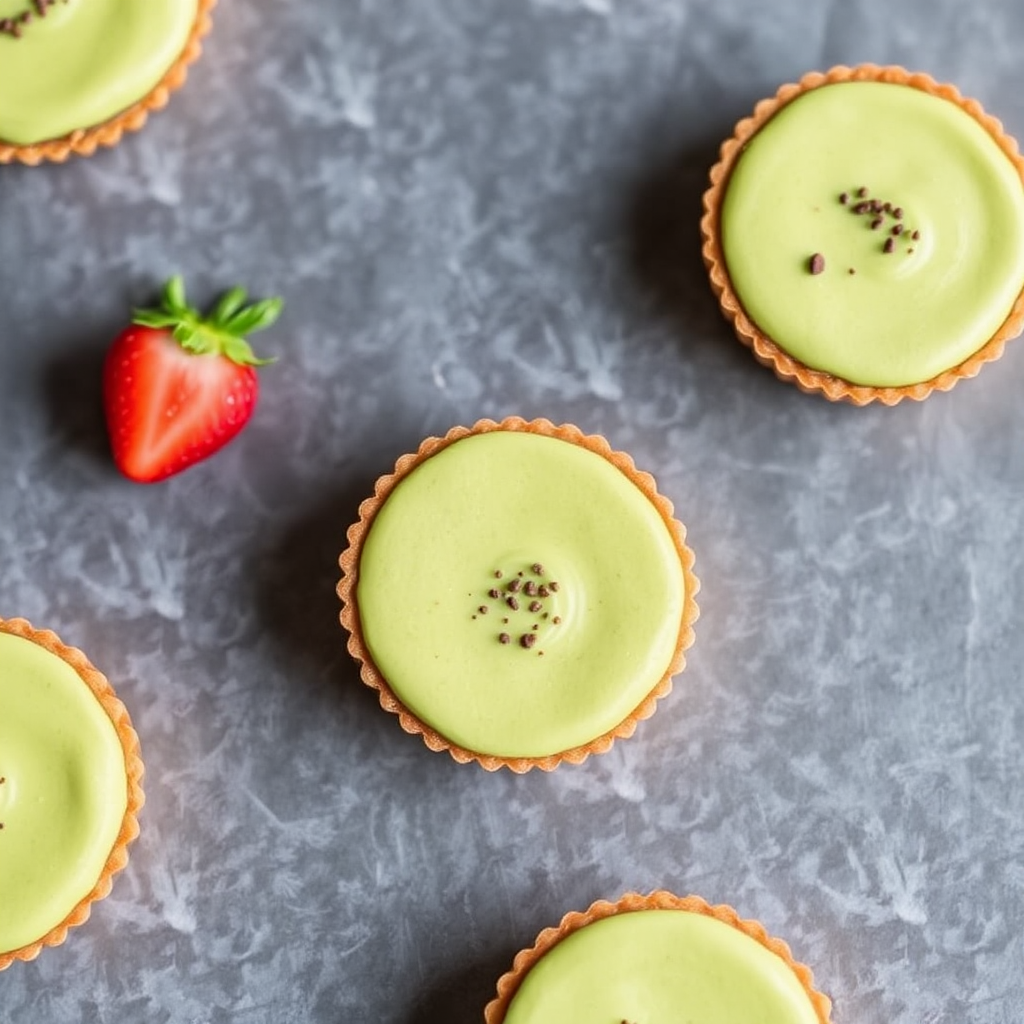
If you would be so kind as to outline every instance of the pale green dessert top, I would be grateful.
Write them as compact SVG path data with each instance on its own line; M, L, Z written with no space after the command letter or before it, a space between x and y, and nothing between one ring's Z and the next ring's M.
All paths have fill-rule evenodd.
M12 951L44 937L93 889L114 846L127 808L127 777L124 753L114 725L93 693L69 664L40 646L21 637L0 632L0 824L0 951Z
M60 137L74 130L100 124L142 98L155 86L184 49L197 14L198 0L51 0L41 18L32 0L0 0L0 21L29 12L30 21L18 25L18 37L0 30L0 141L23 145Z
M585 926L556 944L531 968L511 1002L504 1024L744 1024L819 1024L815 1008L793 970L781 958L750 937L720 920L684 910L645 910L613 915Z
M470 751L504 757L543 757L583 745L619 725L656 686L670 666L681 627L685 586L681 562L670 531L651 502L626 475L601 456L571 442L531 433L497 431L464 437L422 463L401 480L373 519L363 546L356 593L363 638L375 664L402 703L451 742Z
M812 89L785 106L755 133L733 168L721 210L721 241L731 283L745 311L765 335L802 364L864 386L903 386L929 380L974 354L997 332L1024 286L1024 185L1015 166L982 126L956 104L905 85L850 81ZM823 259L821 272L811 272L815 254ZM872 200L891 208L875 210Z

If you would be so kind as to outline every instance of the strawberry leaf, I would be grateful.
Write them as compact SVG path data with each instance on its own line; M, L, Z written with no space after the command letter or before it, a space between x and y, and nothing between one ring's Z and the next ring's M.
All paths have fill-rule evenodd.
M273 297L246 306L247 292L241 287L232 288L221 297L211 313L205 317L187 304L183 280L179 274L167 280L163 289L160 304L157 308L133 310L133 323L159 330L167 330L184 350L196 355L221 354L237 364L257 366L275 361L256 357L245 339L245 335L270 326L277 320L283 307L283 300Z
M163 295L163 304L168 311L181 314L182 313L191 312L188 307L186 299L183 280L180 275L175 275L166 283Z
M144 309L135 309L132 314L132 322L141 325L157 329L166 328L173 328L181 322L177 315L158 310Z
M235 287L222 296L209 318L211 324L220 327L225 326L231 318L244 306L247 296L246 289L239 287Z
M279 315L283 304L280 299L268 299L247 307L238 312L224 325L224 329L234 335L241 337L270 326L275 322Z

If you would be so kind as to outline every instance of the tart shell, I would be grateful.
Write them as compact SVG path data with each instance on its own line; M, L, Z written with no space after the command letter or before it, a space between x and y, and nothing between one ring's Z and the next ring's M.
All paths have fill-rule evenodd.
M124 754L127 786L127 805L117 838L94 886L71 910L62 921L37 940L13 950L0 952L0 972L16 960L30 961L36 958L44 947L60 945L65 941L70 928L83 924L89 917L93 903L106 897L111 890L114 876L124 868L128 861L128 847L139 834L138 815L145 799L141 784L144 768L140 753L139 740L124 705L117 697L107 678L95 668L80 650L66 645L51 631L36 629L24 619L15 618L7 620L0 619L0 632L21 637L44 649L69 665L94 695L113 724Z
M426 438L415 453L400 457L391 473L377 479L373 496L361 502L358 521L347 532L348 546L338 560L343 574L337 590L342 606L339 620L349 635L348 650L359 663L362 682L378 692L380 704L385 710L397 715L402 728L410 734L419 735L432 751L446 751L459 763L474 761L491 772L506 767L519 774L535 768L550 772L564 761L579 764L592 754L606 752L617 739L632 736L639 722L653 715L658 700L671 692L673 676L685 666L685 652L694 642L693 624L700 615L695 599L700 584L693 572L694 555L685 542L685 527L675 518L672 503L657 491L653 476L637 469L630 455L614 451L603 437L585 434L574 425L557 425L545 419L529 421L512 416L501 421L482 419L471 427L454 427L443 437ZM362 637L356 593L362 547L377 512L399 481L421 463L464 437L495 431L518 431L556 438L590 450L613 464L635 484L654 506L670 533L682 567L685 592L684 607L674 652L666 672L640 704L617 726L583 745L542 757L505 757L473 751L454 744L411 712L396 695L381 672L377 669Z
M809 367L793 358L757 326L744 310L732 286L723 252L720 230L720 212L730 176L748 141L782 108L806 92L829 84L865 81L903 85L953 103L974 119L992 138L1015 167L1024 185L1024 162L1014 138L1006 133L1001 122L985 112L977 101L963 97L954 85L938 83L927 74L911 72L902 67L865 64L853 67L837 66L825 72L811 72L794 84L782 85L774 96L758 103L750 116L738 122L731 137L722 144L719 160L710 171L710 185L703 197L703 214L701 222L702 256L722 312L740 340L762 364L773 370L779 379L794 384L804 392L821 394L832 401L845 401L861 407L876 401L892 406L905 399L922 400L934 391L949 391L959 380L977 375L983 365L1002 356L1006 342L1024 331L1024 289L1019 295L1003 323L993 336L967 359L927 381L898 387L879 387L856 384Z
M511 1002L529 971L556 945L572 933L592 923L618 914L647 910L680 910L709 916L743 933L782 959L794 973L809 999L821 1024L830 1024L831 1000L815 988L811 968L794 960L788 945L782 940L770 936L760 922L741 918L733 908L725 904L711 905L698 896L679 897L662 889L648 894L628 893L615 902L596 901L585 912L570 912L564 916L558 926L547 928L539 934L533 946L518 953L510 970L500 978L497 984L497 996L484 1008L484 1024L503 1024Z
M34 166L44 162L63 163L72 155L90 156L100 147L115 147L126 132L135 132L142 128L151 113L165 107L171 95L184 84L189 68L201 55L201 41L209 32L212 25L210 16L217 0L199 0L196 17L184 49L162 78L147 94L113 117L99 124L76 130L64 136L32 144L18 145L6 143L0 138L0 164L16 162Z

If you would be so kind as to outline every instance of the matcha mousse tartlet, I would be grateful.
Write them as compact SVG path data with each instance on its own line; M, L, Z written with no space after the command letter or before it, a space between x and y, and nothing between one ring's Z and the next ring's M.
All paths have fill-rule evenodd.
M510 971L499 980L497 997L485 1008L485 1024L679 1024L829 1024L831 1000L815 989L811 970L794 960L785 942L768 936L761 923L740 918L734 909L724 905L711 906L695 895L681 898L663 891L646 895L628 894L615 903L597 902L584 913L569 913L557 927L543 930L532 948L519 952Z
M897 67L863 66L810 74L757 105L752 116L740 121L712 171L702 224L704 260L724 314L758 360L803 389L861 405L877 400L889 404L947 389L1002 353L1004 344L1024 328L1024 163L1013 138L974 101L963 98L955 88Z
M0 163L18 161L28 164L64 160L72 153L89 156L99 146L116 146L125 131L139 130L151 111L162 108L186 77L188 66L199 57L201 37L208 31L214 0L0 0Z
M137 814L144 800L140 783L143 772L138 741L127 712L104 676L78 650L65 646L52 632L37 630L21 619L0 620L0 918L0 971L16 960L33 960L44 946L63 943L69 928L87 920L92 903L109 894L113 876L127 864L127 846L138 834Z
M382 707L397 714L404 729L462 762L475 760L488 769L554 769L563 759L576 763L633 733L638 721L653 714L657 699L668 693L693 639L698 584L683 527L649 475L636 469L630 456L612 450L602 437L584 435L577 427L513 418L454 428L444 438L430 438L376 483L374 496L364 501L341 558L341 619L365 683L378 690Z

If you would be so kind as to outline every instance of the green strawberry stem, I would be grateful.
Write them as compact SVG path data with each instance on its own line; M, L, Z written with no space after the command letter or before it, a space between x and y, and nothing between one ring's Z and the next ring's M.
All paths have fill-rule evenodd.
M261 366L275 361L256 357L244 336L271 326L277 319L283 306L283 300L277 297L246 305L247 293L242 287L234 287L223 295L211 313L205 316L187 303L183 281L180 275L175 275L165 284L159 307L133 310L132 322L150 328L169 330L177 342L188 352L198 355L223 355L239 365Z

